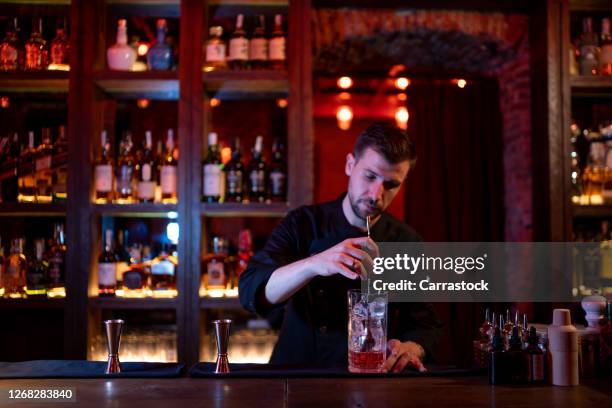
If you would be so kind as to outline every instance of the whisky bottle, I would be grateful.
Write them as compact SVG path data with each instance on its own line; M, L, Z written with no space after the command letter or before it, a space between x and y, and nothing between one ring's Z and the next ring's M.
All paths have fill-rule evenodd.
M53 145L52 172L52 197L54 202L61 202L67 200L67 180L68 176L67 155L67 150L66 129L64 125L58 127L58 136L56 141Z
M209 30L209 38L206 43L205 48L205 58L204 71L209 72L218 69L223 69L227 68L226 54L227 52L226 42L222 39L223 29L221 26L212 26Z
M134 201L133 195L134 191L134 177L135 161L132 152L132 141L130 132L126 132L120 144L120 152L116 168L116 201L121 204L130 203Z
M36 150L35 157L35 172L36 194L36 202L47 203L52 202L52 162L53 146L51 143L51 130L48 128L43 128L41 132L42 138L41 143Z
M599 58L600 50L598 44L598 39L593 30L591 17L587 17L583 19L583 32L580 41L580 75L595 76L599 74Z
M265 26L265 15L259 15L257 27L255 29L250 41L250 56L251 66L255 69L262 69L267 68L269 56L269 42L266 37Z
M249 54L249 41L246 37L246 33L243 28L244 17L243 14L238 14L236 21L236 27L229 41L229 49L228 64L231 69L244 69L248 68Z
M234 281L232 285L235 290L237 295L238 282L241 274L246 269L251 258L253 254L252 247L252 235L250 229L242 229L239 233L238 244L238 248L237 263L235 268Z
M95 186L96 194L95 199L96 203L109 203L113 201L113 174L114 176L113 161L111 155L109 142L106 131L101 131L101 153L95 165Z
M257 136L255 142L252 153L252 158L248 167L248 191L250 202L265 202L266 198L266 165L263 156L263 136Z
M285 68L286 60L286 38L283 30L282 21L282 15L278 14L275 17L275 26L269 44L269 64L272 69L281 70Z
M600 66L600 71L601 75L608 76L612 76L612 37L610 27L610 18L603 18L602 21L601 49Z
M223 238L218 237L214 237L212 241L211 252L204 258L202 268L203 273L202 278L202 285L205 289L205 293L210 297L224 297L229 271L227 243Z
M272 150L272 160L269 175L269 191L271 200L277 202L282 202L286 201L287 187L286 182L287 178L286 161L284 150L284 146L282 142L279 138L276 138L273 143Z
M50 63L48 69L51 70L69 71L70 49L70 42L66 33L67 25L67 20L62 18L62 23L57 26L55 38L50 42Z
M33 21L32 26L31 38L25 43L25 70L44 70L48 68L49 53L47 43L42 36L42 19L38 18Z
M177 261L175 256L169 254L167 245L163 245L161 253L151 262L151 288L153 297L171 297L175 295L176 291L176 271Z
M218 202L221 200L222 166L219 149L217 144L218 140L217 133L211 132L208 136L208 151L207 156L202 165L203 173L203 186L202 201L210 203Z
M127 248L128 236L128 230L119 230L117 236L117 245L115 253L117 261L116 264L116 289L119 290L124 289L123 280L123 276L126 271L129 270L132 263L131 257Z
M23 68L24 50L18 36L17 22L17 18L14 18L12 24L9 24L5 37L0 44L0 71L15 71Z
M19 179L18 175L19 171L19 166L18 168L20 150L18 133L13 133L8 139L4 158L1 163L0 166L3 175L0 181L0 186L1 202L14 202L18 201L19 185Z
M116 292L116 275L117 259L116 255L113 251L112 242L112 230L108 229L105 233L105 236L103 250L98 259L98 292L99 296L115 296Z
M141 298L146 297L147 294L149 274L143 264L135 263L130 266L123 274L122 280L123 282L123 292L125 297L132 298Z
M152 135L151 131L145 131L145 141L143 153L137 165L138 188L138 200L141 202L153 202L155 197L156 174L155 174L157 166L155 158L152 149Z
M166 42L167 23L165 19L158 19L156 23L157 30L156 37L156 42L149 50L147 54L147 62L149 70L168 70L172 68L173 60L173 50Z
M127 21L121 18L118 22L116 43L107 50L107 59L108 65L111 70L128 71L132 70L136 61L136 52L127 42Z
M43 239L37 239L35 242L35 257L30 261L27 269L26 284L26 293L28 297L46 297L47 289L47 284L46 279L49 272L49 264L47 260L43 258L45 248Z
M168 129L165 153L161 162L160 174L161 194L161 199L163 203L173 204L177 203L177 158L178 152L174 146L174 133L172 129Z
M232 150L232 159L226 164L224 168L226 183L226 201L231 202L242 202L244 198L244 181L245 171L241 156L240 139L236 138L234 141L234 146Z
M10 254L6 263L6 269L3 276L5 294L4 296L12 298L20 298L25 297L26 276L27 266L27 259L23 251L25 240L24 238L17 238L12 240Z
M56 223L54 229L54 234L52 243L48 252L47 258L49 263L49 272L47 281L48 295L49 297L60 296L65 296L65 273L66 267L65 260L67 247L65 243L64 230L62 223Z
M36 198L36 185L34 171L34 160L36 151L34 145L34 132L30 131L28 134L28 146L24 149L23 149L19 159L19 168L18 172L19 182L18 180L19 185L18 202L34 202Z

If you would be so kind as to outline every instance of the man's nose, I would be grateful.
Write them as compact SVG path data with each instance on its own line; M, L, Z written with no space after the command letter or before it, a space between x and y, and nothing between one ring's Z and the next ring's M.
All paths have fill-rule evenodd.
M377 182L379 183L374 183L370 189L369 193L369 197L372 201L377 203L382 201L383 191L384 191L384 187L382 182Z

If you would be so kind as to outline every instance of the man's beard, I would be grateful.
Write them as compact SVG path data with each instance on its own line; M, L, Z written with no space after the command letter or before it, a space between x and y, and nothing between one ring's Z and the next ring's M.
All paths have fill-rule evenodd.
M359 201L363 201L373 207L376 207L374 201L367 199L359 200L355 201L349 191L348 193L349 202L354 214L359 218L365 221L368 215L372 218L375 218L383 212L382 209L377 208L377 210L371 214L363 213L359 206Z

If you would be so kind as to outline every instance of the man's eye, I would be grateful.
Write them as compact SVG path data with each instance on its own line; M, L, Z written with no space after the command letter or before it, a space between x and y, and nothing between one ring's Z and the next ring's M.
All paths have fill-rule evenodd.
M375 180L376 177L375 176L371 174L367 174L366 177L367 180L371 181Z

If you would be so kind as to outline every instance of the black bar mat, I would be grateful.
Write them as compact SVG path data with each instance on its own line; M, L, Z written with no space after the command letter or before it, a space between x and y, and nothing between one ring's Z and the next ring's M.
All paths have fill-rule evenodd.
M324 378L328 377L333 378L340 378L386 377L412 377L435 376L451 376L484 375L487 371L480 369L465 369L454 366L432 365L427 365L428 372L420 373L411 369L407 369L399 373L363 374L350 373L346 366L338 366L324 367L320 366L286 365L258 364L230 364L230 373L226 374L214 374L215 363L196 363L189 371L190 376L196 378L218 378L220 377L229 378Z
M121 363L121 373L109 375L105 375L106 362L100 361L65 360L32 360L34 361L14 362L0 362L0 378L169 378L181 376L184 366L183 364L171 363L162 363L128 362Z

